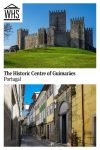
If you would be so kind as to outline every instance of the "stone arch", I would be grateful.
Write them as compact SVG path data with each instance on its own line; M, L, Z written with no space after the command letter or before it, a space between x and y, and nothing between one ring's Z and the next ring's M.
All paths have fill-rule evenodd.
M61 115L65 113L67 113L67 112L69 108L69 107L67 102L63 101L60 105L59 110L59 114Z
M60 142L63 143L67 143L68 139L67 138L68 136L67 135L68 131L67 133L68 127L68 114L69 106L67 102L63 101L60 105L59 109L60 123Z

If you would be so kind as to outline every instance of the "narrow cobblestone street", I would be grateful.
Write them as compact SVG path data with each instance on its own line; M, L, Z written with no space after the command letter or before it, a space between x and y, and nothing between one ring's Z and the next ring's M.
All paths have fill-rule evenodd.
M40 146L47 147L47 146L50 147L54 147L63 146L61 144L52 142L46 139L42 139L39 137L28 135L26 135L22 137L21 142L21 147L42 147Z
M96 85L80 84L77 85L73 84L57 84L59 85L54 84L36 85L35 84L31 85L13 84L15 85L5 85L4 96L4 134L4 146L19 147L76 147L85 147L96 146L96 90ZM28 101L30 101L28 105L27 101L27 97L24 97L30 93L30 89L32 90ZM26 102L24 104L24 98ZM37 92L39 87L39 92Z

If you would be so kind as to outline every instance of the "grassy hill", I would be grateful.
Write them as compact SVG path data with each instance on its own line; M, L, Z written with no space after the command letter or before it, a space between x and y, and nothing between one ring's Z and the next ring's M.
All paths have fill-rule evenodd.
M4 67L7 68L95 68L96 66L96 54L92 52L89 51L76 48L72 48L58 47L48 47L44 48L36 48L24 50L21 50L16 53L17 52L5 53L4 56Z

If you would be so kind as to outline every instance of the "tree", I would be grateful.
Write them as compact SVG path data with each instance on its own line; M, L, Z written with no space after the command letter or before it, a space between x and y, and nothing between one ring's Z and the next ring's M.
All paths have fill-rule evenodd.
M13 28L12 27L10 23L5 23L4 26L4 37L5 39L9 37L11 33Z

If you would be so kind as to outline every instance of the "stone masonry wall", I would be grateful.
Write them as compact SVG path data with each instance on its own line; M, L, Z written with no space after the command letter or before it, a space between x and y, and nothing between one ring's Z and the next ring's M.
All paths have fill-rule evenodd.
M71 47L82 48L86 47L85 46L84 44L85 40L84 35L84 18L82 17L77 19L75 18L70 20L71 28L70 34L71 42Z
M25 49L36 47L38 46L38 35L36 34L32 34L34 35L29 35L25 37Z

